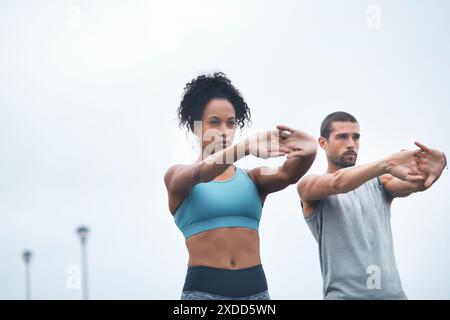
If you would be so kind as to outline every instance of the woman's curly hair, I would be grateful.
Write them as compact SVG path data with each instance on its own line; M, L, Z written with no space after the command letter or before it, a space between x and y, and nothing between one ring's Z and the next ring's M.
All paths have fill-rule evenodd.
M215 98L222 98L226 99L233 105L236 115L236 122L241 129L245 126L246 122L251 124L251 116L250 109L238 90L232 84L223 72L217 72L212 75L201 75L186 84L181 103L177 110L180 127L184 126L189 130L193 131L194 121L201 120L204 109L208 102Z

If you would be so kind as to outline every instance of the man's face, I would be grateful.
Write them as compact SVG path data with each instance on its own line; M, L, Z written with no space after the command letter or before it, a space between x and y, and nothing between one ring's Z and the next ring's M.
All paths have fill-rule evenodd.
M350 167L355 165L359 148L359 140L360 136L358 123L348 122L339 122L337 121L332 123L331 130L328 140L322 137L318 140L320 145L326 152L327 158L337 166L341 168Z

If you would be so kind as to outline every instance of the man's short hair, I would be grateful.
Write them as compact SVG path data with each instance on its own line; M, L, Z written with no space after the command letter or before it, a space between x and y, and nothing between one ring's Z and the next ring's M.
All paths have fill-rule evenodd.
M358 123L358 122L355 117L350 114L346 112L341 111L337 111L332 113L325 117L325 118L322 122L320 130L320 135L325 138L328 139L331 131L331 127L334 121L335 122L347 122Z

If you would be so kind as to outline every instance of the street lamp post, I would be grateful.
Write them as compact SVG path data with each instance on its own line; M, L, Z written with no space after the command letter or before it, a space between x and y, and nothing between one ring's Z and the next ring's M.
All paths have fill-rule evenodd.
M89 230L87 226L81 226L77 228L77 233L81 242L81 249L82 271L82 281L83 299L87 300L89 299L88 288L88 281L87 260L86 244L89 231Z
M25 263L25 286L26 300L30 300L31 298L31 281L30 264L32 253L30 250L24 250L22 255Z

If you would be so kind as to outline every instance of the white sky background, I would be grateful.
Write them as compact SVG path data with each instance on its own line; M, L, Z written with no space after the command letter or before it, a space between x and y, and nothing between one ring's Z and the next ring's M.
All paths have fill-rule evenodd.
M179 299L187 266L187 255L182 234L176 227L168 210L163 175L171 164L189 161L193 156L191 142L177 126L176 111L185 83L202 72L224 71L241 91L251 108L253 119L252 131L271 129L277 124L285 124L318 135L320 122L330 112L344 110L354 114L360 122L362 135L359 163L376 160L402 148L411 148L415 139L450 153L448 134L450 111L450 3L446 1L268 1L4 1L0 4L0 299L20 299L24 297L24 267L20 252L25 248L32 249L32 292L35 299L79 299L82 291L69 289L67 267L80 264L80 247L74 228L86 223L92 230L88 243L90 296L95 299ZM394 201L392 223L397 261L405 290L410 298L450 298L450 239L449 172L445 171L440 180L427 192ZM272 299L322 299L322 286L317 246L303 218L294 185L267 198L260 227L262 259ZM368 5L377 5L381 11L381 29L368 28ZM282 159L264 161L248 157L237 164L247 168L266 163L277 165ZM321 149L311 172L319 173L325 170L325 158Z

